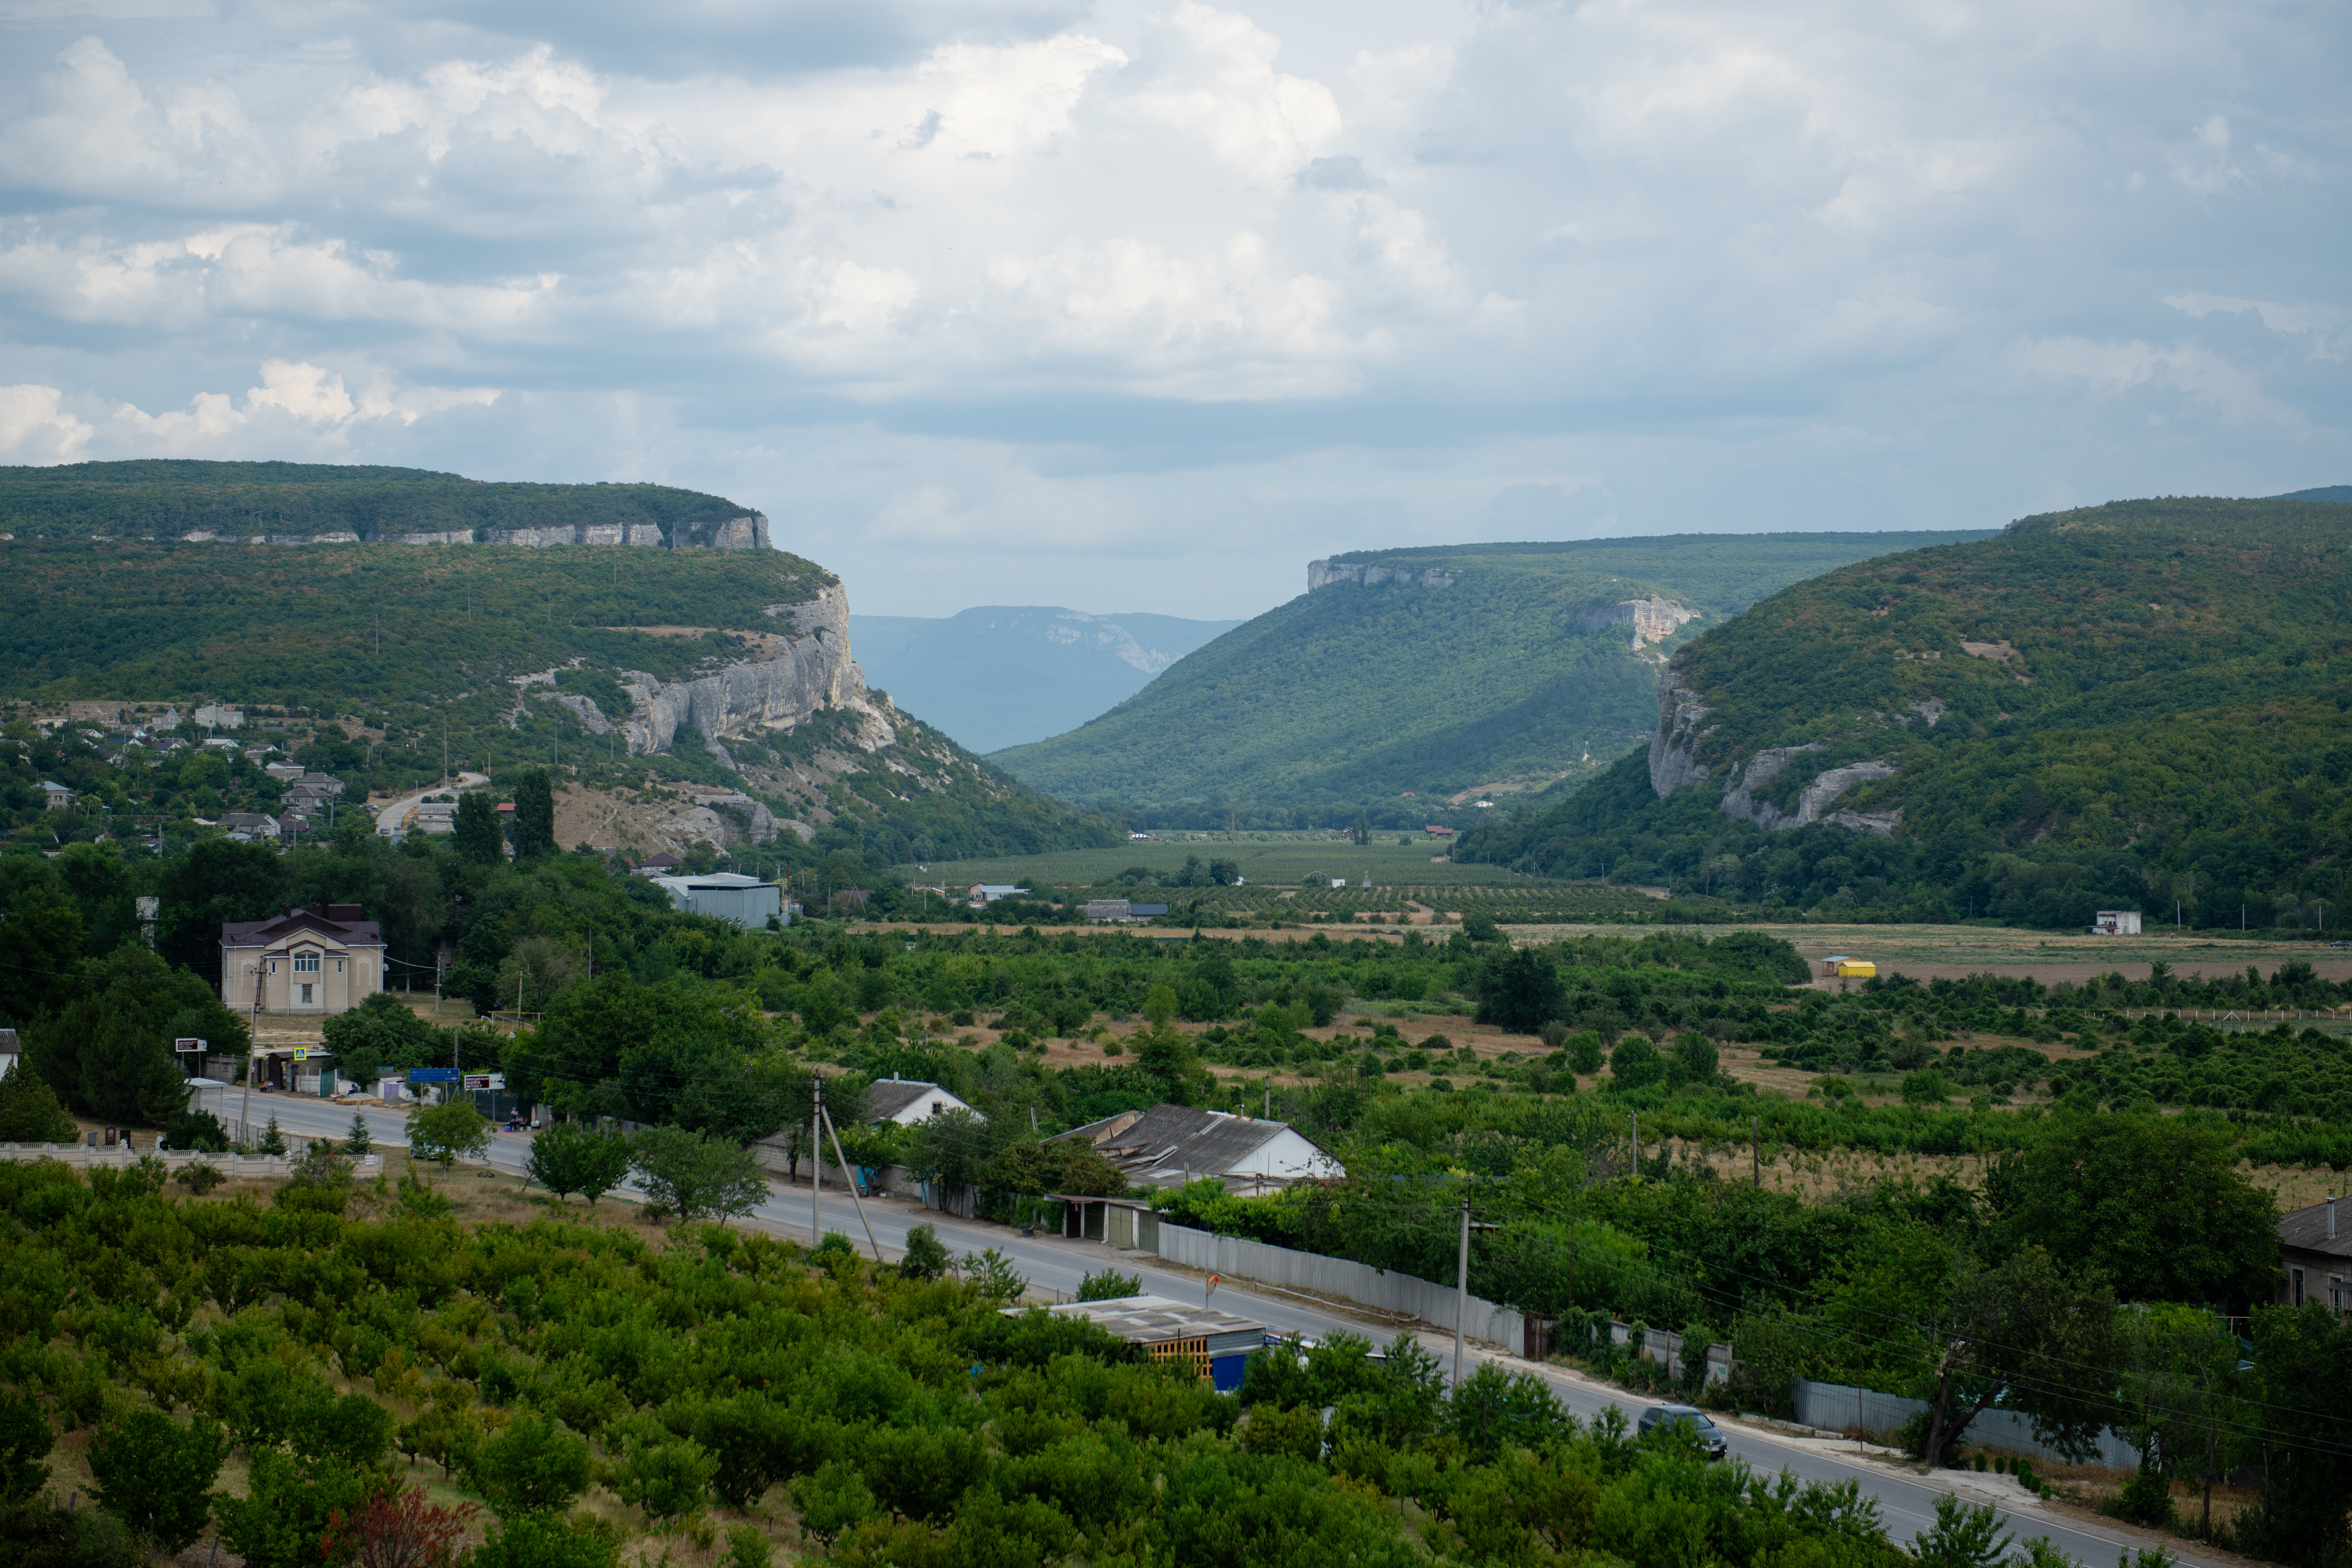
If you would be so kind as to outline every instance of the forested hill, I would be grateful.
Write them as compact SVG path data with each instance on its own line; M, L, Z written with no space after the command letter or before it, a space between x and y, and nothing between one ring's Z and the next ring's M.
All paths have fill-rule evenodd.
M73 700L128 703L144 723L176 713L184 742L206 734L189 722L195 703L219 703L248 713L242 739L278 745L364 791L403 793L458 769L530 761L559 763L564 779L618 797L667 784L741 792L816 831L812 844L788 832L763 850L769 863L852 849L875 865L1097 846L1119 840L1117 825L1034 792L866 690L849 654L844 587L818 564L781 551L351 543L278 548L161 540L18 539L0 549L0 701L53 714ZM277 788L243 757L201 783L183 754L131 746L126 763L108 764L123 742L93 731L60 731L38 752L0 749L0 807L41 845L107 834L129 816L172 837L222 810L268 806ZM40 784L48 779L77 791L73 811L43 814Z
M490 482L427 470L378 466L151 459L0 468L0 531L26 539L173 538L201 531L236 538L349 532L369 541L401 533L652 525L667 542L680 528L725 522L751 510L718 496L653 484L553 484Z
M1557 873L1666 879L1720 894L1844 917L1927 919L1986 915L2053 927L2087 922L2095 908L2141 909L2210 925L2308 925L2344 894L2352 817L2352 511L2334 503L2173 498L2125 502L2019 520L1996 539L1876 558L1790 587L1694 640L1674 658L1660 741L1555 810L1474 831L1456 854Z
M1339 554L1323 565L1342 576L1236 628L1178 661L1136 696L1066 735L992 754L1013 774L1061 797L1118 804L1159 824L1226 823L1228 811L1260 826L1319 826L1365 811L1374 826L1408 826L1445 820L1475 793L1538 790L1594 773L1648 733L1661 653L1790 583L1864 558L1965 535L1913 532L1673 536L1555 543L1501 543ZM1623 605L1654 597L1697 615L1679 626L1654 625L1638 642Z

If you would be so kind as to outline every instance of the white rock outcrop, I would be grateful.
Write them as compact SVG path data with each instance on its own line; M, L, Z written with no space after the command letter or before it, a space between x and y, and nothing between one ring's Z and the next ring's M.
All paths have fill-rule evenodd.
M1327 559L1309 561L1307 568L1308 593L1339 583L1367 585L1393 582L1433 588L1449 588L1456 580L1455 574L1437 567L1418 568L1365 563L1336 563Z
M795 728L823 709L845 710L856 716L855 744L867 752L890 744L898 736L887 714L869 698L863 674L851 656L845 589L836 583L805 604L771 606L769 613L793 627L793 635L770 638L766 654L691 679L665 684L642 672L632 672L627 682L634 702L633 715L619 725L631 755L667 750L681 726L696 728L708 742Z
M1894 776L1897 766L1885 761L1864 761L1825 771L1804 788L1793 811L1783 812L1769 800L1759 798L1756 794L1801 754L1824 749L1824 742L1815 742L1799 746L1761 750L1734 776L1725 793L1722 809L1727 817L1752 822L1769 831L1785 831L1819 822L1890 837L1900 822L1900 811L1872 813L1829 809L1838 797L1857 784Z
M1613 626L1633 626L1632 651L1639 651L1644 643L1656 644L1675 634L1683 625L1701 617L1701 614L1668 599L1654 596L1606 605L1589 605L1575 613L1572 618L1589 630L1602 630Z
M1649 753L1649 772L1654 793L1661 799L1679 788L1702 782L1710 776L1710 769L1696 757L1696 745L1706 731L1706 721L1712 710L1695 691L1677 683L1671 667L1661 685L1659 724L1652 738Z

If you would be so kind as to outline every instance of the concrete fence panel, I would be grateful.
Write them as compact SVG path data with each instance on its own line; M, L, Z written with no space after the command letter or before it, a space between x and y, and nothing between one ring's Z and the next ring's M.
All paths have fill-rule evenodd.
M1452 1331L1460 1300L1457 1289L1359 1263L1171 1225L1164 1221L1158 1227L1159 1255L1171 1262L1203 1269L1222 1276L1351 1302ZM1517 1348L1524 1341L1524 1321L1521 1313L1474 1297L1469 1300L1462 1328L1468 1338Z
M1853 1387L1798 1380L1792 1386L1791 1396L1797 1419L1806 1426L1843 1433L1863 1433L1882 1440L1891 1440L1913 1415L1928 1411L1927 1402ZM1963 1445L2056 1461L2070 1461L2070 1457L2035 1436L2032 1418L2015 1411L1990 1409L1977 1415L1964 1434ZM2101 1433L2091 1461L2120 1468L2137 1468L2141 1456L2137 1448L2110 1427Z

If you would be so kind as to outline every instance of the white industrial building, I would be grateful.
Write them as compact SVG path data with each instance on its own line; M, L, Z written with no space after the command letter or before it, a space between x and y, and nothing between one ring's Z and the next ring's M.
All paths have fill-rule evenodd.
M780 886L746 874L716 872L698 876L656 876L647 879L665 890L679 911L719 917L746 929L763 929L772 917L788 925Z

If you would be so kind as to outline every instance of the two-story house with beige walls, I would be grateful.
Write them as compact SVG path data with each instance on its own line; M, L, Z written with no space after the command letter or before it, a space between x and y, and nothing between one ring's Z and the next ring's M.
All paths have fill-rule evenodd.
M221 996L226 1006L247 1015L257 1010L269 1014L343 1014L383 988L385 948L377 922L362 919L359 905L330 904L323 915L286 906L278 917L257 921L223 923L221 940Z

